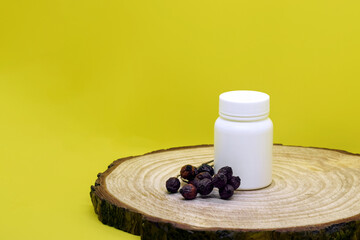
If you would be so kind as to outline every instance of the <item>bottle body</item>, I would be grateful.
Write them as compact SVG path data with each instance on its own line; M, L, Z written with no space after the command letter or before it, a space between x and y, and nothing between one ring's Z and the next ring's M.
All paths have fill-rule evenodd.
M229 166L233 168L234 175L239 176L241 180L240 190L249 190L262 188L271 184L272 178L272 159L273 137L273 124L270 118L266 117L262 119L250 120L246 119L242 120L227 119L221 116L216 120L214 129L215 171L224 166Z

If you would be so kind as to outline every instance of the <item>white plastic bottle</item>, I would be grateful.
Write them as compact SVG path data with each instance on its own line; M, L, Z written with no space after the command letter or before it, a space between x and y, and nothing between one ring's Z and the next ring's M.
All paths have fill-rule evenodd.
M273 136L273 124L269 117L270 103L269 105L270 96L261 92L240 90L242 91L232 91L221 94L219 98L219 117L215 123L214 145L215 153L215 171L218 171L221 167L226 166L232 167L234 175L241 177L241 184L239 189L246 190L257 189L265 187L271 184L272 178L272 158Z

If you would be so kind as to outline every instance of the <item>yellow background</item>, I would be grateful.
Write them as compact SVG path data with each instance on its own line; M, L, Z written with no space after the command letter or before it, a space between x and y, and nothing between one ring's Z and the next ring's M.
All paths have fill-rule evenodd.
M0 169L1 195L0 239L135 239L139 238L101 224L93 211L89 195L90 185L94 183L97 173L104 170L108 164L117 158L169 147L207 143L213 143L213 123L217 117L218 95L224 91L246 89L263 91L271 95L271 117L274 123L274 142L285 144L337 148L360 153L359 101L360 75L360 2L356 0L346 1L323 0L227 1L176 1L172 0L132 1L108 1L38 0L34 1L0 1L0 130L1 136Z

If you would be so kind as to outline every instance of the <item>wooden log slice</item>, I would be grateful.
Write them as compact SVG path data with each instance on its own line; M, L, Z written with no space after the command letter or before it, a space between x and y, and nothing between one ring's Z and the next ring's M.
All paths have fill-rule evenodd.
M95 186L91 186L91 199L98 217L103 223L140 236L144 239L280 239L360 239L360 156L343 151L317 148L275 145L273 151L273 182L268 188L250 191L237 191L230 200L221 200L216 189L207 197L198 197L194 200L184 200L179 193L173 194L166 193L165 182L169 177L178 175L180 167L186 164L198 165L213 159L213 145L204 145L156 151L141 156L129 157L117 160L103 173L98 175Z

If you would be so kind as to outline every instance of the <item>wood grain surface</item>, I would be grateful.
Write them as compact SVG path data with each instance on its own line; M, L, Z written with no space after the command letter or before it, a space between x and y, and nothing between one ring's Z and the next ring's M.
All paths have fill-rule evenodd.
M343 151L306 147L274 145L273 154L273 180L270 186L260 190L244 191L236 191L231 200L221 200L216 189L207 197L198 196L195 200L184 200L180 194L168 194L164 184L169 177L178 175L180 167L186 164L198 165L213 159L213 145L203 145L169 149L152 152L144 155L120 159L111 164L105 172L98 175L95 185L91 187L91 198L96 212L103 223L137 235L141 235L142 239L307 239L360 239L359 227L360 223L360 156Z

